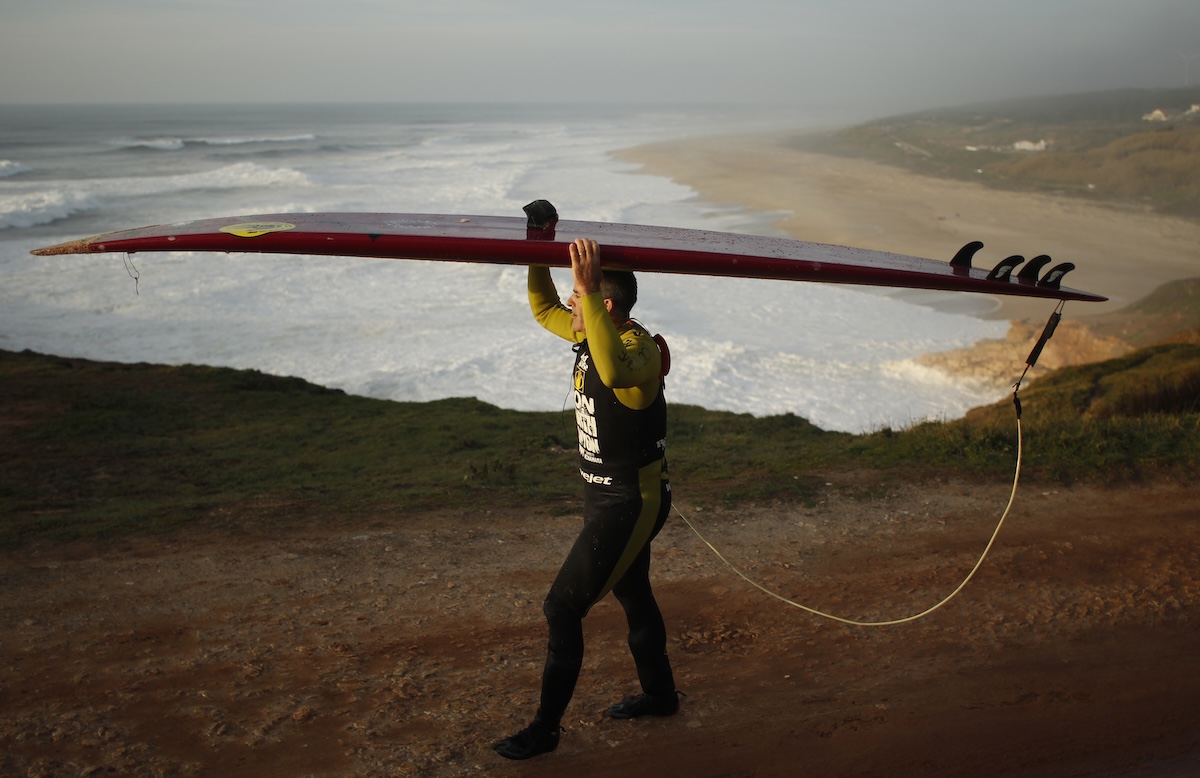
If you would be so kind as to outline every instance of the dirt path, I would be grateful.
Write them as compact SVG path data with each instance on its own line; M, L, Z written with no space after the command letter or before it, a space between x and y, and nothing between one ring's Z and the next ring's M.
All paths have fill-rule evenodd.
M807 616L739 582L675 516L656 545L655 578L684 700L680 715L662 721L620 722L604 719L602 709L636 690L618 606L609 598L586 622L589 652L559 751L521 765L496 758L488 744L524 724L535 704L544 640L540 600L577 527L578 518L488 513L381 516L361 527L173 536L102 548L29 549L0 558L5 628L0 646L0 774L18 776L451 776L666 775L717 776L1179 776L1200 774L1200 629L1200 488L1158 485L1119 489L1025 487L993 553L963 595L925 620L899 628L854 628ZM880 499L849 500L835 487L817 508L756 508L735 513L683 508L717 545L769 586L814 606L855 617L884 618L922 610L954 587L981 551L1007 498L1007 487L953 482L916 486Z

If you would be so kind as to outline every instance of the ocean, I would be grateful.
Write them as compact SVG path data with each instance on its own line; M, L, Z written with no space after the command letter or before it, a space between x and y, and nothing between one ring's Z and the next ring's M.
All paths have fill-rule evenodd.
M112 361L228 366L294 376L359 395L407 402L466 396L517 410L562 410L570 388L571 349L535 325L528 311L523 268L436 262L188 253L32 257L33 248L108 231L203 218L280 212L367 211L521 216L524 203L550 199L565 219L639 223L772 235L779 216L701 200L693 190L612 159L612 151L648 142L718 134L819 126L828 118L799 112L677 106L400 104L396 105L136 106L6 106L0 113L0 348ZM669 401L757 415L794 413L825 429L857 432L961 416L968 409L1000 399L1004 392L921 367L913 357L1004 335L1007 324L890 296L887 290L804 283L641 274L637 318L669 340L673 367L666 384ZM568 271L554 271L565 300L571 284Z

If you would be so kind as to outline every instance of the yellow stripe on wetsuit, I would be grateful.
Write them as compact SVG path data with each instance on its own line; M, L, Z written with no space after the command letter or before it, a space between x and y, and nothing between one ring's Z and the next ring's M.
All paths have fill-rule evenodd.
M603 598L622 578L638 555L646 546L650 540L659 517L662 500L663 465L661 461L657 461L638 469L639 488L642 499L641 510L625 547L614 568L596 600Z

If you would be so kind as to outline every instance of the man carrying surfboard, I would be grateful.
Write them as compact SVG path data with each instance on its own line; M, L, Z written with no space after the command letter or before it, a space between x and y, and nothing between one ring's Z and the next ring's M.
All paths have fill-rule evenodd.
M584 527L565 560L543 604L550 635L539 706L529 727L493 745L498 754L510 759L525 759L555 750L561 731L561 720L578 681L584 650L582 620L592 606L611 590L626 612L630 645L643 693L611 706L607 713L615 719L672 715L679 709L678 695L666 649L666 629L649 582L650 543L663 526L672 502L665 458L666 404L663 394L664 356L655 339L629 317L637 295L636 280L631 272L601 271L599 244L583 238L568 245L575 288L565 307L560 301L547 266L530 266L527 292L534 317L545 329L575 344L574 388L579 444L580 471L584 481Z

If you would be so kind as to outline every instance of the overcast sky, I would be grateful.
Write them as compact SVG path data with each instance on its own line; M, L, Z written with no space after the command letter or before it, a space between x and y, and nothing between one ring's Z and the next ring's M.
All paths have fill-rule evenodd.
M552 101L651 102L769 102L792 106L861 107L873 113L1017 96L1128 87L1174 87L1200 83L1200 0L421 0L4 0L0 7L0 104L31 102Z

